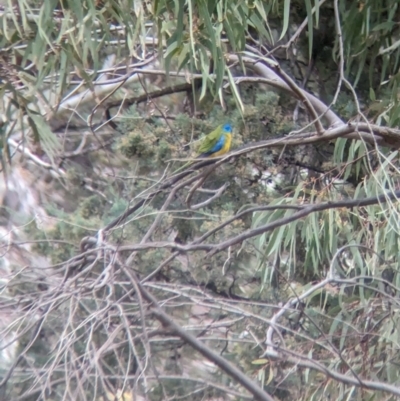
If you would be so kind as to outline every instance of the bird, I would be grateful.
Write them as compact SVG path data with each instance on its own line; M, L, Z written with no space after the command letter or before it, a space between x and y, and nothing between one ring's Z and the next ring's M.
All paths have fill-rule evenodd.
M219 126L205 137L201 143L197 153L199 153L196 159L199 159L212 157L216 157L220 156L229 152L231 146L233 129L231 124L227 123ZM184 169L195 162L191 161L183 166L174 172L176 173Z
M217 157L227 153L230 149L231 146L233 129L231 124L227 123L219 126L205 137L202 141L198 149L198 155L195 159L199 159L213 157ZM183 166L174 172L176 173L184 169L195 162L191 161Z
M215 130L208 134L203 140L198 150L199 154L198 158L215 157L220 156L228 152L230 149L232 138L232 134L233 130L231 124L227 123L226 124L218 126Z

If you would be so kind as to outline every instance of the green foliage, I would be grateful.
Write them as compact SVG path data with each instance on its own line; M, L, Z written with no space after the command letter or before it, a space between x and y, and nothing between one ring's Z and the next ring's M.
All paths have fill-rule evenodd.
M143 33L147 24L154 24L152 30L157 32L160 47L165 42L167 47L163 55L167 69L173 64L203 74L200 99L205 97L208 91L216 98L223 84L223 78L228 72L224 56L226 52L239 53L245 49L246 40L251 36L255 40L273 47L277 37L283 38L289 30L290 24L308 18L308 54L313 56L316 39L326 34L309 34L335 19L333 6L325 4L319 8L318 2L282 0L270 3L257 0L250 2L224 1L208 2L192 0L188 2L163 0L152 3L140 1L119 2L111 0L98 4L93 1L82 3L70 0L59 3L53 0L45 5L38 2L38 15L22 0L18 2L25 16L22 24L17 24L18 16L13 8L2 19L2 47L8 49L6 85L18 103L33 103L32 107L26 109L31 116L45 107L32 94L41 92L46 81L46 90L54 92L55 98L61 98L71 82L70 71L75 69L89 87L93 88L93 82L107 52L108 43L112 43L112 52L124 56L136 54L134 43L138 43L146 49ZM378 100L389 87L392 103L388 104L387 123L396 126L397 116L397 75L399 51L396 40L398 34L395 19L398 2L380 2L368 1L360 3L341 0L339 4L339 19L342 25L347 77L355 84L359 83L363 90L373 90ZM31 128L42 136L43 149L52 159L57 150L49 141L54 145L54 138L50 137L43 121L37 130L38 122L31 118L28 122ZM243 113L239 91L234 89L232 99L239 113ZM125 40L120 40L117 30L111 29L110 21L114 27L120 25L126 27ZM18 77L25 86L24 91L16 91L13 83ZM19 72L29 65L38 72ZM168 152L164 149L161 159L167 157ZM368 74L370 81L360 78ZM65 18L53 18L54 13ZM57 74L57 80L47 78ZM339 58L336 45L334 55ZM21 41L28 44L21 47ZM10 117L14 111L9 108Z
M149 132L145 133L142 131L133 131L126 134L121 140L119 145L119 149L123 155L131 159L133 156L137 156L145 158L151 158L156 153L157 139L154 134Z
M81 204L79 210L80 215L85 219L90 219L91 217L103 215L103 212L105 204L104 200L98 197L93 195L85 199Z
M256 141L267 139L271 137L278 137L285 133L288 133L293 127L292 121L285 115L284 110L285 108L281 106L280 97L276 92L270 91L254 90L254 87L252 91L253 105L245 105L243 116L243 118L237 118L237 123L241 130L243 130L245 137L245 142ZM243 98L246 99L247 95Z
M350 94L346 93L341 93L334 107L334 110L345 119L348 119L354 117L354 116L357 112L357 110L354 97Z
M185 185L174 194L168 187L152 195L167 180L176 160L193 157L200 140L222 122L233 123L233 149L259 141L284 138L312 121L300 106L300 118L293 122L297 100L256 81L240 83L234 78L245 73L241 57L251 51L257 63L274 56L296 82L302 82L310 60L316 63L306 88L324 100L335 97L338 67L343 61L345 78L357 88L355 93L344 82L333 109L343 121L356 116L359 106L364 115L382 125L398 125L399 1L338 1L339 14L335 16L334 3L305 0L244 1L231 0L80 1L72 0L37 2L18 1L0 16L1 74L4 122L1 147L9 160L17 160L7 143L15 135L19 152L60 180L49 189L38 180L31 185L40 200L53 190L64 194L64 199L45 207L53 225L42 228L39 217L23 228L28 241L37 241L19 257L17 269L6 275L16 311L26 313L25 326L36 318L39 322L33 345L22 358L22 377L28 389L14 398L26 398L28 391L48 392L54 398L107 399L134 382L151 399L188 397L192 399L221 398L238 386L220 370L201 371L192 351L155 319L155 305L148 305L128 273L134 272L162 306L176 321L279 398L322 399L327 395L337 400L379 397L366 388L357 389L308 367L302 370L300 364L306 356L343 375L385 381L398 386L398 326L397 300L399 283L399 210L396 202L351 209L344 207L313 213L250 239L240 240L216 254L203 249L177 252L178 247L194 246L199 238L250 207L301 205L363 198L399 189L398 152L346 138L326 143L258 150L229 160L214 171L203 169L187 174ZM266 209L244 215L209 235L202 244L207 249L294 214L294 209ZM117 109L118 133L102 130L102 112L112 99L129 99L129 110ZM159 98L152 91L190 79L190 73L200 73L201 82L193 82L194 93L173 94ZM265 352L265 335L271 327L282 352L275 362L259 355ZM62 267L39 271L40 260L26 264L24 257L36 251ZM6 254L19 244L12 237L21 227L5 227ZM142 204L110 231L103 229L138 202ZM307 17L307 26L290 45L269 53L288 40ZM185 380L205 376L200 388L193 389ZM331 276L338 280L308 293L316 285ZM334 23L340 22L344 49L339 45ZM147 375L152 367L161 378L155 385ZM115 92L107 92L102 82L112 78ZM303 354L289 370L291 352ZM81 239L95 235L93 250ZM281 320L272 324L270 318L282 310ZM132 67L148 70L131 77ZM239 56L237 65L227 61L232 54ZM30 347L30 339L25 335L20 345ZM196 173L205 181L190 181ZM218 384L218 390L210 389L212 380ZM158 73L166 67L167 79ZM80 94L79 102L67 102Z

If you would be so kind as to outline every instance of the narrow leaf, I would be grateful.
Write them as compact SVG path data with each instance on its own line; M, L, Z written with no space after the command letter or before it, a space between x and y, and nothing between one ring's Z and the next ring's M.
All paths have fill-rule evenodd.
M289 23L290 7L290 0L285 0L284 3L284 10L283 27L281 35L279 39L280 40L283 38L287 31Z

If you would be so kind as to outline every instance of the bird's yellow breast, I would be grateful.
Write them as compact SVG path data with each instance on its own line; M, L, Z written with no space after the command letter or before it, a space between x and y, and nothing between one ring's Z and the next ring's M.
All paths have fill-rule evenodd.
M228 152L229 152L231 144L232 136L231 134L224 134L225 138L225 140L223 148L217 152L213 153L211 156L211 157L215 157L223 155Z

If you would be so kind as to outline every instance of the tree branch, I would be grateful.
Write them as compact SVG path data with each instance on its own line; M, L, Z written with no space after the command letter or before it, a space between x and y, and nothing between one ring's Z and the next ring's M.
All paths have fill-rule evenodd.
M346 374L342 374L336 371L327 368L320 363L310 358L286 349L279 349L286 354L284 357L285 362L307 369L316 370L337 381L349 385L364 388L376 391L384 391L397 396L400 396L400 388L392 385L381 382L377 382L369 380L359 380ZM276 359L276 356L267 354L270 357Z
M144 299L146 299L153 307L152 311L156 318L167 328L175 333L180 338L196 350L210 361L217 365L223 371L233 378L251 393L257 400L264 401L274 401L273 398L232 364L219 355L215 353L192 335L187 332L180 326L167 314L162 310L158 304L158 301L144 287L137 279L132 271L128 268L123 268L129 278L136 283Z

